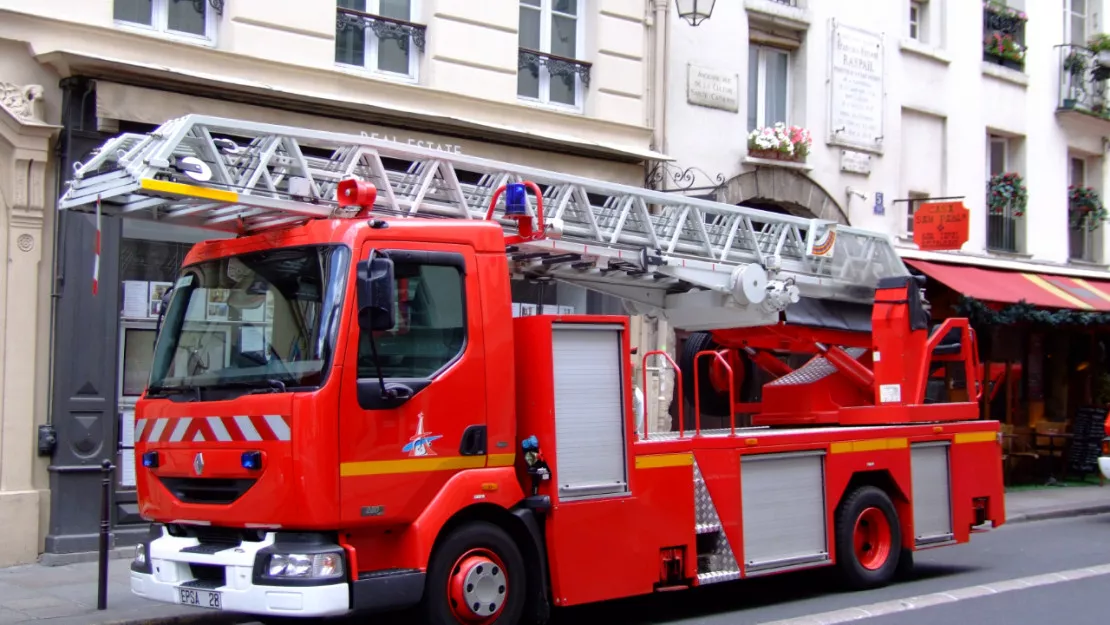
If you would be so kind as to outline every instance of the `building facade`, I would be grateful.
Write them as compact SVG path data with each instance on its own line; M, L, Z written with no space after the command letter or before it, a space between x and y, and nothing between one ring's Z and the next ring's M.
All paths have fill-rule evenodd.
M0 566L43 559L60 563L96 549L101 461L109 459L117 466L111 511L115 544L124 547L145 531L133 491L133 402L145 384L156 319L151 303L176 273L190 244L215 235L186 228L103 220L98 294L92 293L95 229L92 218L53 209L69 172L107 138L121 132L148 131L172 118L197 113L366 134L453 153L487 157L622 183L642 184L646 161L663 157L653 147L651 77L654 6L641 0L344 0L335 3L244 0L0 0L0 244L9 261L0 278L0 407L0 520L11 538L0 545ZM519 303L567 306L578 312L623 312L619 303L561 285L540 300L526 284L513 296Z
M657 176L673 189L738 204L818 218L889 233L910 271L928 276L935 316L970 315L977 324L992 390L983 410L1020 428L1069 422L1085 406L1108 407L1106 323L1110 323L1110 244L1103 198L1108 189L1107 153L1110 124L1106 84L1110 73L1110 37L1103 32L1106 1L954 0L745 0L715 3L711 17L695 27L672 15L667 42L665 140L658 148L674 158ZM969 210L968 239L959 250L924 250L914 241L914 213L923 203L959 201Z

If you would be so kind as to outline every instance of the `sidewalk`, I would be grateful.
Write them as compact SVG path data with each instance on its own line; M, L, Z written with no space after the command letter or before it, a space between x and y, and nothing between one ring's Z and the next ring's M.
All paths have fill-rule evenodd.
M200 609L157 604L131 594L129 582L130 558L109 560L108 609L102 612L96 611L97 593L97 562L85 562L60 566L29 565L0 570L0 625L27 624L37 622L53 625L180 625L195 624L213 625L251 622L251 618L231 616ZM1086 514L1110 512L1110 485L1101 488L1097 486L1071 486L1015 491L1007 494L1007 523L1016 523Z

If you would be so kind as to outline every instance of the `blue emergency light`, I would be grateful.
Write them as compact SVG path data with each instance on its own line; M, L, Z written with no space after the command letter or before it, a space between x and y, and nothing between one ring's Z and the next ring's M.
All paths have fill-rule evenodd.
M510 217L527 215L527 187L522 183L508 183L505 189L505 214Z
M157 468L159 465L159 456L157 451L147 451L142 456L142 465L146 468Z
M261 452L257 451L248 451L242 453L241 460L241 464L244 469L251 470L257 470L261 469L262 463L262 459Z

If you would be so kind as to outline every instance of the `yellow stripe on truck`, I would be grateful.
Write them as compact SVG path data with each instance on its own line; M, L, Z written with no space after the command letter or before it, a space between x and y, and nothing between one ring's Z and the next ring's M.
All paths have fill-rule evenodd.
M208 188L163 180L149 179L142 179L140 185L142 189L151 192L178 195L229 203L239 203L239 194L232 191Z
M688 466L693 466L693 457L692 453L676 453L672 454L638 455L634 464L637 469L647 469L673 467Z
M340 464L340 476L346 477L427 472L511 466L515 460L515 454L492 454L488 456L427 457L395 460L349 462Z
M955 434L954 439L954 443L958 444L965 443L990 442L996 442L998 439L998 434L995 432L991 432L968 432Z
M835 442L830 445L830 454L853 453L894 449L902 449L908 447L908 439L904 438L885 438L881 439Z

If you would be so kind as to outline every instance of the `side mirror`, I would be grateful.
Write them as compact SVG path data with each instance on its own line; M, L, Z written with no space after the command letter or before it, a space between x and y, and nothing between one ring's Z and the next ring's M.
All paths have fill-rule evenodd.
M384 257L374 256L371 260L360 261L358 265L357 291L358 321L361 329L368 332L388 330L394 328L394 265L392 260Z

